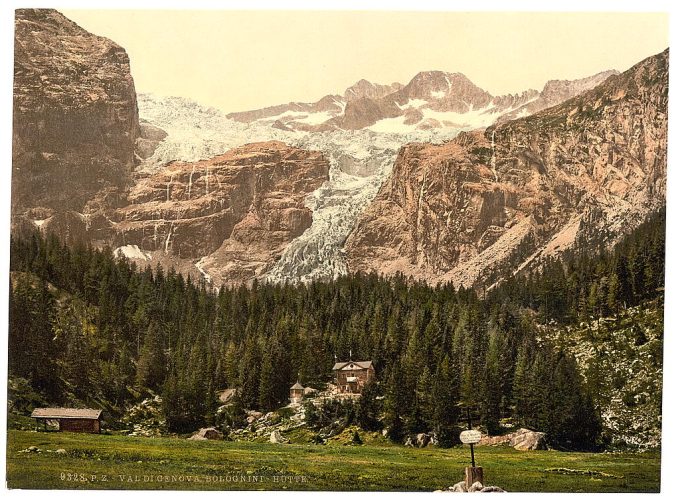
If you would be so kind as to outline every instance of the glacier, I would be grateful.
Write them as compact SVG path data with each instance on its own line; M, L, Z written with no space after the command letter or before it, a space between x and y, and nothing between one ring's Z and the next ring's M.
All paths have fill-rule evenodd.
M238 122L227 118L225 113L215 108L204 106L185 98L140 94L138 98L139 118L164 130L168 134L159 144L155 152L136 169L145 173L164 169L167 163L177 160L190 162L209 158L246 143L275 140L300 148L322 151L330 163L329 180L307 197L305 204L314 212L311 226L289 244L278 261L261 279L273 282L290 282L332 279L348 273L343 251L345 240L353 229L359 215L373 199L390 173L401 146L411 142L440 143L454 137L463 129L453 128L383 132L368 130L338 130L322 132L287 131L271 127L271 121ZM201 259L196 263L197 271L210 282L210 275L202 268ZM166 244L171 238L171 230L165 238Z

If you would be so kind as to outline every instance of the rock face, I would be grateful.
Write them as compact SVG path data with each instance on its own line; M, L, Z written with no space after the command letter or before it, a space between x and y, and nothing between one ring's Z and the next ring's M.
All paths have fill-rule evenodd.
M210 159L196 162L174 162L154 174L136 173L134 186L127 192L116 193L104 202L96 199L88 203L89 213L34 208L27 213L44 233L55 233L68 242L88 242L98 246L110 245L115 252L144 266L158 263L197 278L201 276L215 285L248 284L272 267L288 243L305 231L312 224L312 211L305 206L305 198L328 179L329 164L321 153L290 147L280 142L263 142L242 146Z
M399 272L432 283L449 281L465 287L487 285L536 263L543 256L558 253L582 238L586 242L612 244L625 232L640 224L648 214L665 204L667 132L668 50L641 62L623 74L612 76L595 88L557 106L525 118L490 127L484 132L463 133L444 145L410 144L401 149L391 175L369 207L362 213L344 248L351 271L374 271L389 275Z
M312 211L305 206L305 198L328 179L329 165L321 153L291 147L279 142L264 142L242 146L207 160L195 162L172 162L164 169L151 175L140 174L136 184L127 196L127 204L109 212L102 222L104 230L92 225L88 231L91 241L102 239L116 247L128 258L163 262L173 258L193 262L200 260L196 265L206 278L217 284L248 284L271 267L289 242L304 232L312 224Z
M485 446L507 445L513 447L518 450L524 451L531 450L546 450L548 446L545 439L546 434L542 432L538 432L523 428L521 428L516 431L505 435L491 437L486 435L481 439L478 445Z
M134 149L136 140L140 135L135 90L127 55L124 49L108 39L90 34L56 11L49 9L17 9L15 21L13 155L12 205L15 212L31 207L43 207L81 211L88 200L110 188L124 188L135 162Z

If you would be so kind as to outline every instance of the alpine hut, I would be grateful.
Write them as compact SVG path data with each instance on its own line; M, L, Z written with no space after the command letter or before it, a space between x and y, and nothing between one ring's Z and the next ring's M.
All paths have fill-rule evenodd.
M35 408L30 416L38 421L42 421L47 429L47 421L57 422L59 431L63 431L89 433L101 433L101 420L102 410L96 409L56 408Z

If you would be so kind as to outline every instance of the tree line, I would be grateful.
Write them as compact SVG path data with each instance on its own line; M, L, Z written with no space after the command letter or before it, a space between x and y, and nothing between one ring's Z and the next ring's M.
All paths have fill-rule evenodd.
M196 283L176 272L149 268L140 269L124 257L115 257L109 248L99 249L83 244L67 246L54 236L11 236L11 262L9 375L24 378L49 404L105 407L115 422L128 405L149 394L160 394L169 431L188 432L215 421L218 389L239 388L238 403L244 409L273 410L288 402L289 387L299 378L305 385L319 388L332 379L331 370L335 357L374 361L378 382L366 387L351 418L365 429L385 429L395 442L417 432L433 432L442 446L455 444L465 406L471 405L483 429L495 434L506 417L518 425L546 432L552 444L575 449L597 449L601 431L599 417L572 357L540 341L538 323L548 318L562 322L597 313L599 301L591 305L582 301L583 290L615 277L619 287L607 287L608 312L656 296L663 277L656 260L663 241L663 214L658 214L615 248L592 259L583 253L561 263L546 261L543 273L510 279L481 299L474 291L446 285L433 287L398 276L389 279L360 273L332 281L281 285L253 283L252 287L224 288L215 293L202 281ZM566 305L545 300L553 293Z

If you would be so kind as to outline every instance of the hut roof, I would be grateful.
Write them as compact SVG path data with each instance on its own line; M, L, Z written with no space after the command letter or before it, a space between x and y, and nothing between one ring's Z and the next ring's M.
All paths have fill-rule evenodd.
M34 418L51 419L99 419L103 411L99 409L87 409L65 408L35 408L30 416Z
M305 388L298 382L297 382L289 389L294 390L304 390Z
M333 370L339 370L343 368L351 363L353 363L361 368L366 369L370 368L372 365L372 361L349 361L347 362L338 362L333 366Z

